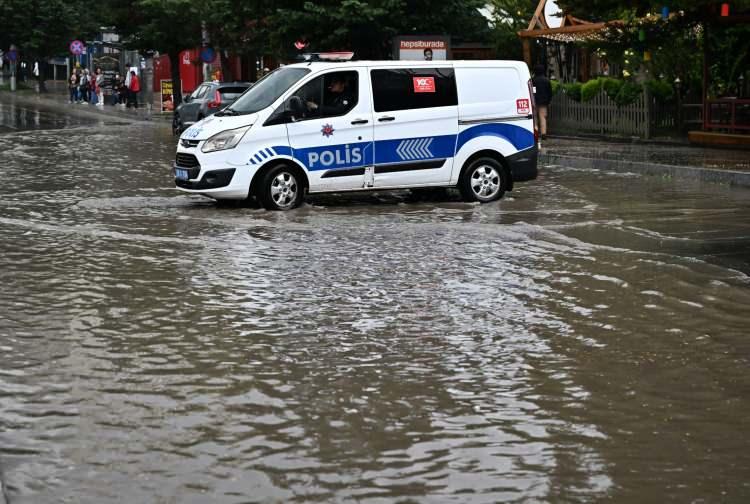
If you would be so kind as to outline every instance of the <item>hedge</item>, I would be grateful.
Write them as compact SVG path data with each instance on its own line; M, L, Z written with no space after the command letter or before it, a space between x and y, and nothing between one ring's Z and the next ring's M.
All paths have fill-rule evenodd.
M625 106L633 103L641 96L644 86L649 90L650 94L659 101L670 101L675 96L672 86L669 82L657 80L646 81L643 86L629 80L624 80L608 77L601 77L582 83L561 83L557 81L551 81L553 94L557 94L560 90L572 99L576 101L586 102L591 100L603 91L619 106Z

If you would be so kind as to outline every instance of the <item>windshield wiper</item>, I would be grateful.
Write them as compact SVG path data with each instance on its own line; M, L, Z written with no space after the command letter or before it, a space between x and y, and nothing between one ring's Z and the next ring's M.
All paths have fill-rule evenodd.
M215 115L219 116L232 115L230 116L241 115L236 111L230 108L227 108L223 110L215 114Z

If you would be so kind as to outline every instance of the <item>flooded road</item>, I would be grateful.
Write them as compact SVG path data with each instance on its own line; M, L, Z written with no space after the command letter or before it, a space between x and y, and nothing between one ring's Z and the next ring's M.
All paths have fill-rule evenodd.
M13 132L0 136L0 352L0 478L9 503L244 502L747 502L750 497L750 312L750 191L718 185L551 167L498 203L479 206L451 199L414 203L404 193L312 198L300 210L284 213L217 205L210 200L176 193L169 172L175 145L166 125L143 124Z

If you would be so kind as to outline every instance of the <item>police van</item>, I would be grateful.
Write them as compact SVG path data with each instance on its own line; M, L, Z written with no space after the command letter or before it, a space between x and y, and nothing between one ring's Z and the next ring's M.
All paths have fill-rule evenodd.
M260 80L230 106L188 128L179 139L174 167L175 183L180 190L219 199L257 199L266 209L287 210L298 207L306 193L441 187L457 187L465 200L487 202L499 199L517 183L537 177L537 142L532 88L527 65L514 61L312 61L280 67Z

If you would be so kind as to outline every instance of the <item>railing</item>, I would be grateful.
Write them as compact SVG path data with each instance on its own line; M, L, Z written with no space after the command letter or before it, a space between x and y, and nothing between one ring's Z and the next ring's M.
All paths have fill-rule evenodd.
M604 93L600 93L588 102L576 102L563 93L558 93L553 99L549 109L549 128L551 133L590 133L606 135L634 136L648 138L652 135L653 126L650 109L645 94L640 96L634 103L620 107ZM674 126L674 118L668 119L663 117L656 123L667 123Z
M750 132L750 100L744 99L728 99L724 99L708 100L705 105L703 127L704 130L722 130L731 133L745 133Z

